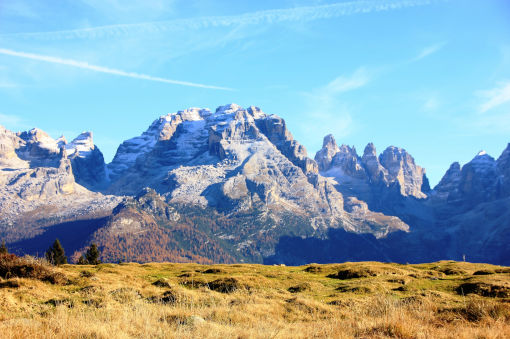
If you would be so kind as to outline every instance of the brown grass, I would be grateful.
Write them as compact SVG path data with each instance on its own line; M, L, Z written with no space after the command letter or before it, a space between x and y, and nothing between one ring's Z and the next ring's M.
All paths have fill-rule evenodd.
M70 281L65 285L55 285L34 276L0 279L0 337L5 338L317 338L506 338L510 332L510 299L501 294L458 293L459 286L468 283L505 287L510 283L510 275L506 268L479 264L445 262L417 265L401 265L370 262L307 266L315 268L250 265L223 265L207 266L192 264L135 264L84 266L65 265L61 269ZM352 272L367 271L376 273L340 280L333 276L347 270ZM478 270L492 270L494 274L472 276ZM456 274L443 273L448 269Z

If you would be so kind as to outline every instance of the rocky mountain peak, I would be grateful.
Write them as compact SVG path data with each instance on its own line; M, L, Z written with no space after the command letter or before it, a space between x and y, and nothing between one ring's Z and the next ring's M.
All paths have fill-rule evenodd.
M398 182L400 186L400 191L403 196L413 196L419 198L425 198L426 194L422 190L422 186L428 186L428 180L425 175L425 170L421 167L415 164L414 158L404 149L393 146L390 146L378 157L381 164L387 171L386 181L389 183Z
M323 146L321 147L334 150L338 150L338 146L334 137L332 134L329 134L325 136L323 140Z
M326 136L324 140L324 146L316 155L316 160L323 175L337 177L339 190L358 196L362 196L370 200L368 191L372 189L379 190L374 185L382 185L388 188L396 182L400 187L399 191L402 196L413 196L419 198L426 198L426 193L430 190L424 169L416 165L413 158L402 148L390 146L378 157L374 143L370 143L365 147L363 157L359 157L354 146L342 145L338 147L332 137Z
M361 161L365 168L370 181L374 183L380 181L385 177L386 173L386 169L380 164L379 159L377 155L376 149L373 143L368 143L364 150L364 153L361 159Z
M377 156L376 148L374 144L370 142L371 143L368 143L364 150L364 152L363 157L376 156Z
M505 176L499 168L499 158L498 162L492 157L484 151L480 151L473 159L462 167L457 163L453 163L434 190L434 197L442 201L446 201L450 204L455 204L464 209L468 209L477 204L493 200L509 191L505 180Z
M229 114L242 110L242 107L234 103L233 103L222 106L220 106L216 109L215 114Z
M93 136L92 132L83 132L79 135L69 143L64 145L68 156L69 157L73 157L75 156L84 158L88 156L95 148L93 140Z
M324 171L329 169L333 158L340 150L332 134L329 134L324 137L323 141L323 145L322 149L317 152L315 157L315 161L317 162L319 170Z
M461 165L457 162L452 163L447 171L440 181L434 188L434 193L435 197L446 200L454 199L453 197L458 194L458 189L461 178Z
M73 172L76 182L90 190L95 191L103 189L108 185L109 180L103 155L99 148L94 144L92 132L83 132L64 147L71 162Z

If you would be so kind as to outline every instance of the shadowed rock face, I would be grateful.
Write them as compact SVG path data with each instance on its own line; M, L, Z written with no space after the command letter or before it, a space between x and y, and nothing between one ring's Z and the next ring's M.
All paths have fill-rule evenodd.
M120 199L116 197L107 197L89 191L79 184L88 184L87 176L80 176L86 166L90 167L88 155L84 156L73 154L71 159L67 158L66 141L63 137L56 140L41 130L33 129L27 132L13 133L0 126L0 140L2 141L0 150L0 234L7 239L22 239L26 236L38 233L41 226L54 224L70 219L81 218L87 215L108 213ZM101 158L97 163L97 167L105 169L101 154L90 153L94 157ZM88 178L94 183L99 177L93 169ZM83 163L76 163L77 158ZM80 179L78 184L76 177Z
M65 148L72 165L73 173L77 183L78 183L90 190L95 191L103 189L107 187L109 183L106 171L106 166L103 155L97 146L94 145L92 132L84 132L68 144L65 145Z
M509 144L497 161L484 151L479 152L472 160L461 168L458 163L453 163L440 182L435 188L431 197L434 204L441 205L445 208L451 209L455 212L460 211L465 211L479 204L510 197L510 153Z

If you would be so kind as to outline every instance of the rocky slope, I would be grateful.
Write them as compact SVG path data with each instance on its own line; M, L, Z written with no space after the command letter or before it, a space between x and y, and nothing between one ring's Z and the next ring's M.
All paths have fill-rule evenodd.
M287 129L284 120L274 115L266 114L256 107L243 108L233 104L220 107L213 113L206 109L194 108L167 115L155 121L142 136L127 141L122 144L109 168L117 177L108 190L109 193L135 195L144 187L152 187L172 204L188 204L209 207L226 214L245 213L256 209L264 211L265 217L280 220L284 214L291 213L307 220L314 230L323 230L329 227L342 227L354 232L375 232L379 237L395 230L407 230L407 226L396 218L379 218L367 209L362 212L372 218L370 223L365 223L359 212L353 213L348 211L356 203L345 202L330 182L319 175L317 163L307 157L306 149L295 140ZM119 165L120 159L130 159L132 166L126 169Z
M54 139L41 130L35 129L20 133L13 133L0 126L1 151L0 156L0 236L9 241L18 240L41 232L41 227L54 224L66 220L73 220L93 215L109 214L115 205L121 200L117 197L104 195L90 191L78 183L74 174L85 168L86 162L84 155L84 162L77 164L76 159L80 157L80 151L76 150L70 159L67 155L67 146L64 138ZM72 143L71 147L76 147L77 143Z

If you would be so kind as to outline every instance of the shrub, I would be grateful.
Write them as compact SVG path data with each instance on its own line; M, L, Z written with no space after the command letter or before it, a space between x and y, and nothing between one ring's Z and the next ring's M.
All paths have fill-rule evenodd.
M53 284L65 284L67 280L66 276L61 273L52 271L52 268L41 262L41 261L31 257L19 257L13 254L0 254L0 276L7 279L16 277L21 278L27 278L36 279L49 282Z

